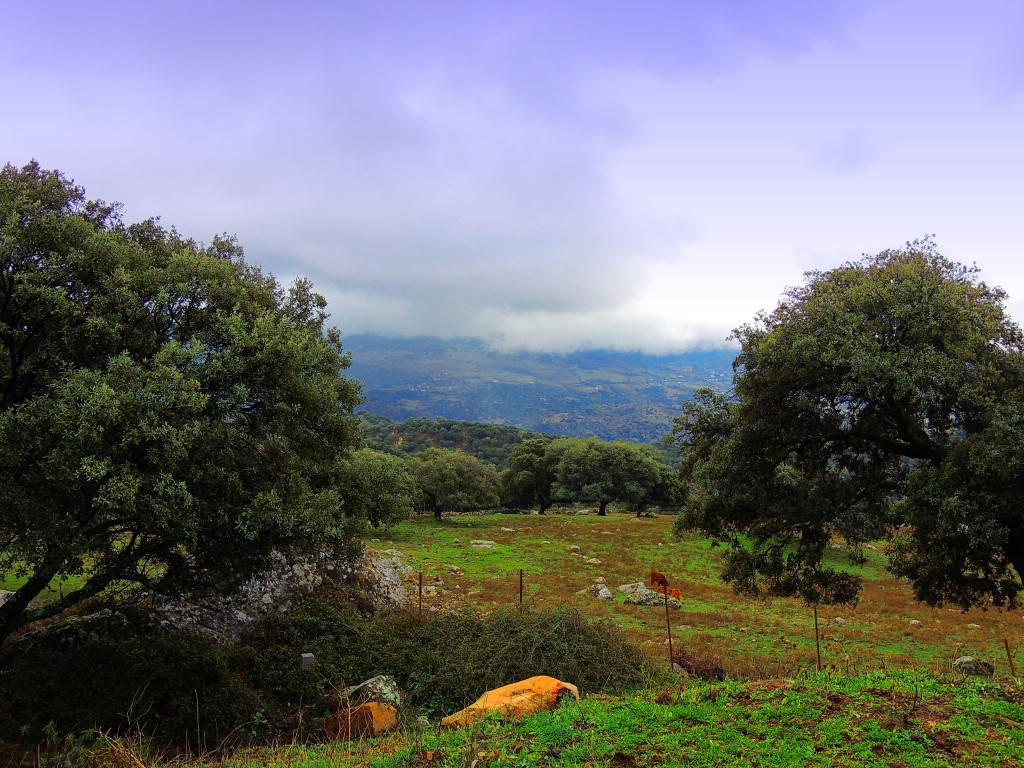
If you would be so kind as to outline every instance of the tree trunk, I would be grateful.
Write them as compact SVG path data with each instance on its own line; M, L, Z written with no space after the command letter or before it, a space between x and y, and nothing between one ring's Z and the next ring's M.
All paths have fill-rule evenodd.
M601 501L599 505L599 509L598 514L600 516L606 516L606 510L608 502L606 501Z

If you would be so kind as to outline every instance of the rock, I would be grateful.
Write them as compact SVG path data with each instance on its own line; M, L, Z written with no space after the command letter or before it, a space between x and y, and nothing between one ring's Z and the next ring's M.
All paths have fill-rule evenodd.
M453 539L452 542L454 544L461 544L461 540L459 539Z
M588 558L584 561L588 564L593 565L599 565L601 564L601 560L597 558Z
M618 590L627 594L624 603L628 605L651 606L665 606L666 600L670 607L677 610L681 608L681 602L674 597L665 595L650 589L645 584L639 583L618 586Z
M470 706L450 716L443 718L441 722L443 727L463 727L471 724L493 711L498 711L508 717L518 717L535 712L555 708L565 699L573 698L579 701L579 692L577 686L546 676L536 676L525 680L488 691Z
M384 675L378 675L359 684L345 688L339 695L340 701L352 704L359 704L373 701L390 705L396 709L402 707L402 699L400 690L396 681L391 677Z
M974 623L970 623L967 625L967 629L974 630L981 629L981 625Z
M605 584L606 581L604 576L597 576L595 579L595 583L601 584Z
M918 628L923 626L923 622L919 621L921 620L911 620L907 623L912 627Z
M953 663L953 667L965 675L990 676L994 675L994 665L976 658L969 656L963 656L956 659Z
M596 583L589 590L591 595L597 599L608 600L614 599L612 593L605 584Z
M8 600L16 593L4 590L0 590L0 605L2 605Z
M499 529L503 532L515 532L516 529L511 528L507 527L502 527Z
M497 545L495 541L489 540L471 540L469 545L473 548L480 549L494 549Z
M833 621L835 625L840 626L845 626L846 624L846 620L842 617L835 617Z
M841 545L833 543L830 546L832 550L837 550L837 551L842 549Z
M580 553L581 549L580 545L574 544L570 546L570 552L573 553Z
M324 727L325 736L331 740L374 737L394 729L398 724L398 712L396 708L388 704L371 701L337 712L326 719Z

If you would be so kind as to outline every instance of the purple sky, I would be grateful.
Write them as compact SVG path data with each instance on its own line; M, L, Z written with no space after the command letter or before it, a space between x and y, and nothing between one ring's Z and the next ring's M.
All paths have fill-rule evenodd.
M802 274L933 233L945 256L981 267L984 280L1009 290L1011 315L1024 321L1024 2L947 0L667 2L532 1L218 2L6 0L0 14L0 161L21 165L33 158L74 178L93 197L122 201L128 221L154 216L202 241L221 231L236 234L250 257L283 280L311 276L344 334L365 332L477 336L507 347L553 350L604 347L666 351L721 344L730 329L773 307L785 286L800 282Z

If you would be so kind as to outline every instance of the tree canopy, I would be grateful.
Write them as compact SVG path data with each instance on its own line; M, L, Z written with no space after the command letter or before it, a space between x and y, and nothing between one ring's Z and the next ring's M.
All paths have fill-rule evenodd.
M733 332L742 348L735 362L734 391L726 396L705 390L686 406L674 429L682 449L682 477L689 494L678 528L698 530L729 546L725 575L741 592L802 596L811 603L855 601L860 580L825 562L833 536L843 537L855 559L867 541L889 536L891 570L911 580L917 598L933 604L1016 605L1024 563L1024 519L1018 498L1024 487L1024 446L1018 438L1024 421L1024 336L1004 312L1005 293L980 281L977 269L946 260L927 238L824 272L808 272L805 284L787 290L778 308Z
M495 507L499 500L499 477L496 468L463 451L435 448L428 448L408 461L423 506L429 509L439 521L444 511L465 511Z
M273 550L307 549L346 554L362 521L344 515L339 483L340 458L358 441L352 411L360 397L358 385L342 375L349 363L336 330L325 330L325 301L302 279L286 290L244 260L241 248L231 238L217 237L205 247L151 220L125 226L116 207L92 199L60 173L31 164L20 169L7 165L0 173L0 575L21 578L21 586L0 609L0 640L21 625L55 614L115 583L133 582L163 592L195 584L228 585L260 568ZM41 605L33 602L52 582L72 577L81 585Z
M506 500L510 503L538 507L541 514L554 502L580 502L598 504L598 515L606 515L609 503L621 502L638 512L649 504L673 504L676 500L677 480L660 452L652 446L622 441L607 442L596 438L559 438L550 442L539 440L524 441L513 453L504 486Z

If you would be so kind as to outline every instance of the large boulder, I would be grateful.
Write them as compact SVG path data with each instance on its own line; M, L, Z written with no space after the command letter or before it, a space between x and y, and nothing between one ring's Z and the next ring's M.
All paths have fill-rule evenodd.
M326 738L331 740L373 737L380 735L396 728L398 724L398 710L389 704L371 701L348 708L331 715L325 720L324 731Z
M537 676L488 691L469 707L442 719L441 724L445 727L461 727L469 725L491 712L497 711L508 717L519 717L535 712L555 708L563 701L570 698L579 701L579 691L575 685L563 682L548 676Z
M10 591L0 590L0 605L2 605L10 599L15 593Z

